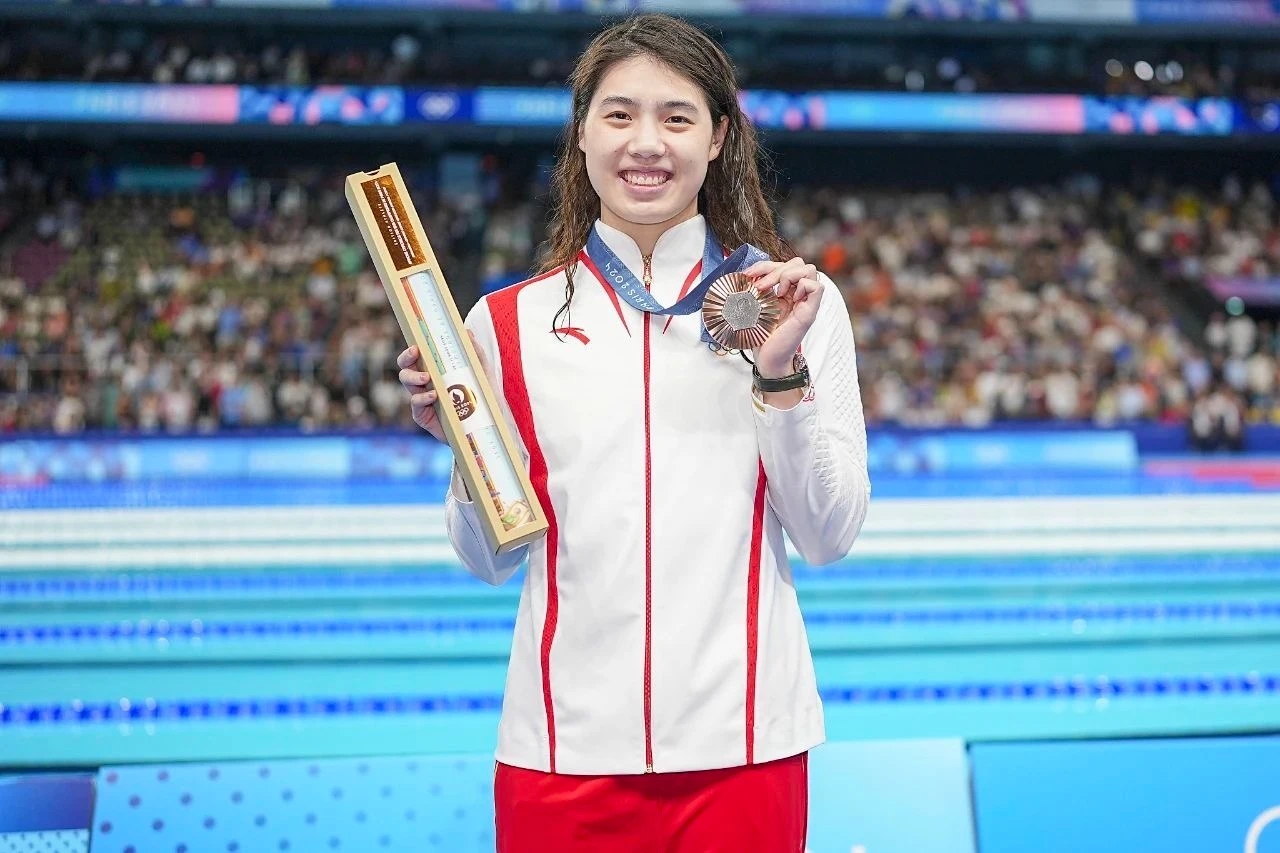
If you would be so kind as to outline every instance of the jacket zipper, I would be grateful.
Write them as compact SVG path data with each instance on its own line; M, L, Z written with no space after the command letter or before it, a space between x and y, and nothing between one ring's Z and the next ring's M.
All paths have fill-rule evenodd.
M651 319L647 314L644 318L643 347L643 373L645 393L644 412L645 436L645 620L644 681L644 716L646 773L653 773L652 712L651 680L652 676L652 489L650 413L650 365ZM643 261L643 283L647 290L652 290L651 256L644 256Z

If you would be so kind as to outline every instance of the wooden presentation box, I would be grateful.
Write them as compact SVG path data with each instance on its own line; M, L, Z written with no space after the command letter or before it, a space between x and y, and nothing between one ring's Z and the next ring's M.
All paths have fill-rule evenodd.
M429 374L440 395L435 406L462 478L477 506L491 551L498 554L541 537L548 528L545 512L534 492L519 447L515 443L450 292L397 165L392 163L373 171L347 175L345 193L406 341L419 348L421 369Z

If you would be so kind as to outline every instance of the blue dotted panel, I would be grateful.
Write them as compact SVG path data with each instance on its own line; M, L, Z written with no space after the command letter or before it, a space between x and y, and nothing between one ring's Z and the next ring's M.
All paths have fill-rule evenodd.
M494 844L492 790L494 764L491 757L442 758L428 757L209 764L102 768L98 778L99 799L93 829L92 853L248 853L352 851L359 853L400 853L492 851Z
M0 833L0 853L86 853L89 849L90 835L88 830L61 830L59 831Z

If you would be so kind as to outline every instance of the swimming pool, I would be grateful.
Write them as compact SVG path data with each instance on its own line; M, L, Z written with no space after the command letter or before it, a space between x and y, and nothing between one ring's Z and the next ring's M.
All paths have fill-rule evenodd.
M520 577L495 590L464 575L443 537L442 508L410 483L166 483L1 490L0 543L0 762L9 767L96 766L106 763L420 753L474 753L492 750ZM1274 731L1280 722L1280 497L1266 479L1200 477L1185 467L1119 478L881 481L865 531L848 560L822 569L794 565L832 739L955 736L971 741Z

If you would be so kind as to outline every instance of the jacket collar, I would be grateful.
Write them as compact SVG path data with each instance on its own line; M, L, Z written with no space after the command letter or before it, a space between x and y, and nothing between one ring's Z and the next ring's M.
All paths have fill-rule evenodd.
M692 267L702 259L705 246L706 224L704 216L699 214L666 230L658 239L651 258L651 268L654 285L654 294L656 298L674 297ZM642 276L643 258L639 247L631 237L597 219L595 226L603 241L638 278Z

